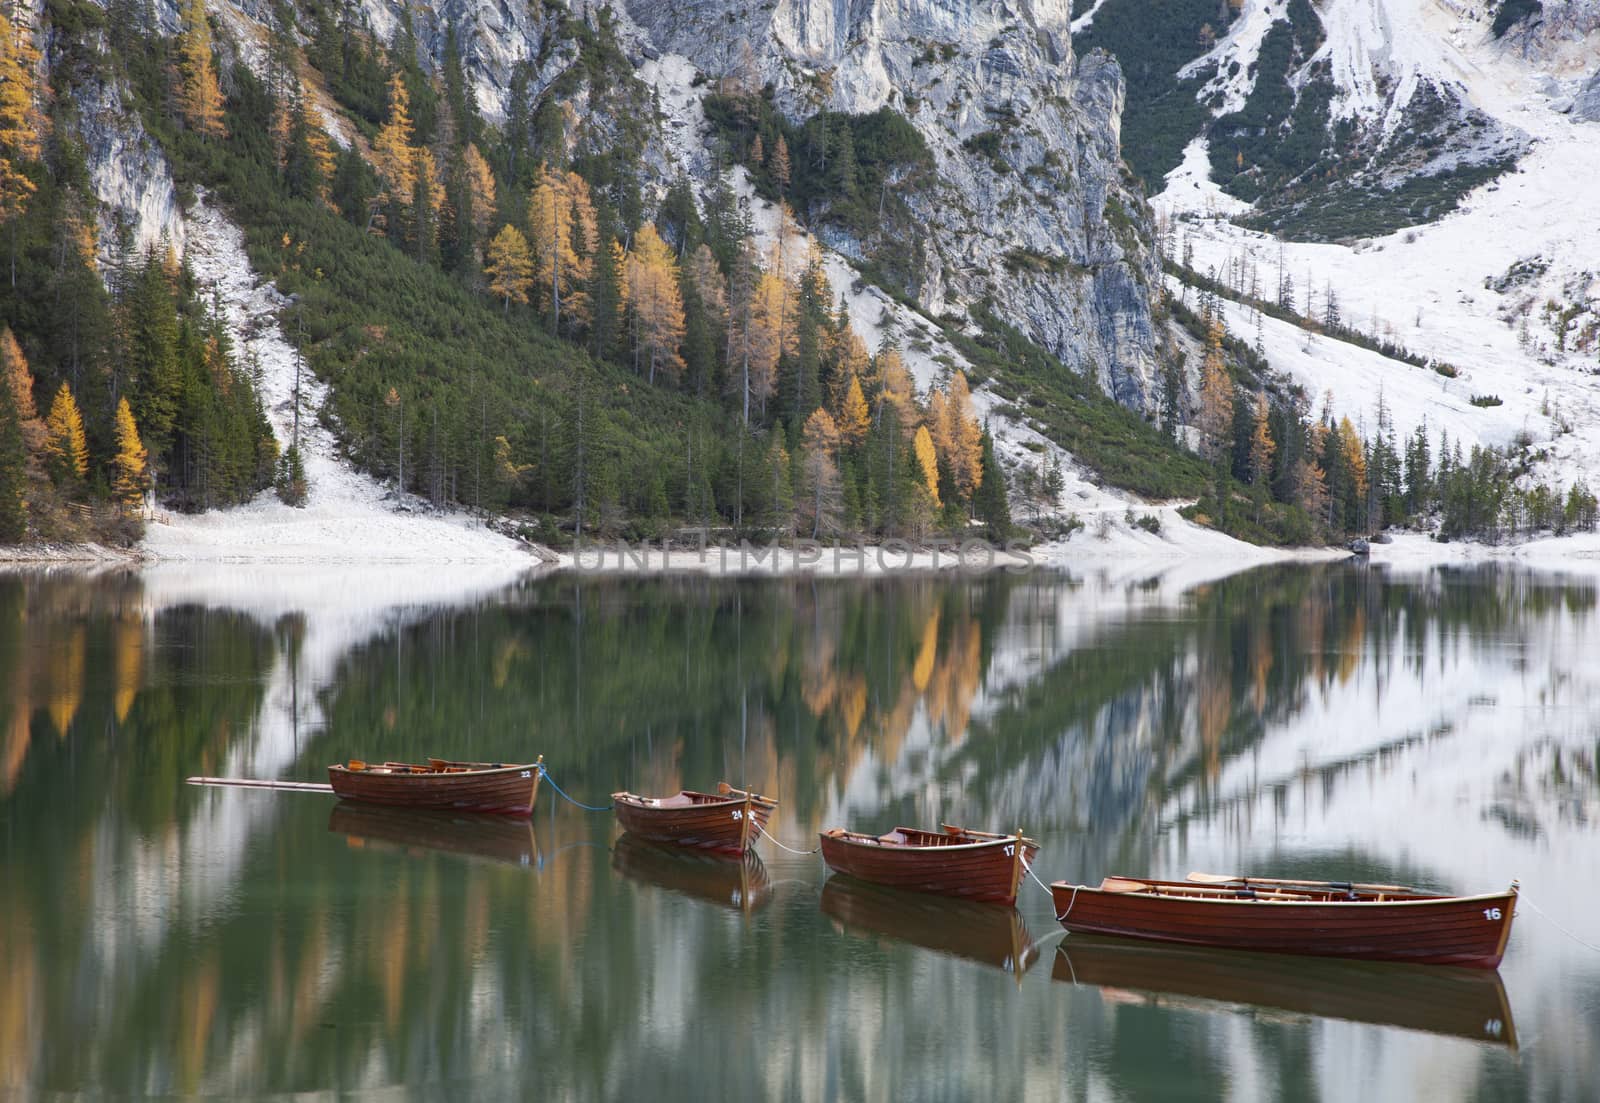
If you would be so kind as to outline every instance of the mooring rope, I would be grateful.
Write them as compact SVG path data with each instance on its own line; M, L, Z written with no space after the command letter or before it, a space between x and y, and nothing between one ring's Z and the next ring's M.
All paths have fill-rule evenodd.
M1566 928L1542 909L1524 894L1518 893L1517 902L1526 904L1545 919L1559 931L1578 944L1592 951L1600 953L1600 946L1591 943Z
M1076 897L1081 886L1075 885L1067 908L1064 912L1056 916L1057 922L1064 922L1069 915L1075 903Z
M820 846L808 851L797 850L782 843L765 830L759 819L752 819L758 832L780 848L792 854L799 856L810 856L820 852Z
M541 764L537 767L544 779L556 793L575 806L581 809L592 812L600 812L612 810L613 805L609 804L602 806L591 806L578 801L565 792L551 777L547 768Z
M1042 889L1053 898L1053 894L1049 888L1034 872L1024 853L1021 859L1022 866L1032 880Z

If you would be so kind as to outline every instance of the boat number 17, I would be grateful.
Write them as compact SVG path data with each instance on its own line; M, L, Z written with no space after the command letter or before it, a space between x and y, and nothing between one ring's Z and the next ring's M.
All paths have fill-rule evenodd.
M1483 913L1486 919L1490 921L1496 921L1502 919L1502 912L1500 908L1496 907L1483 909Z
M1015 844L1009 844L1004 847L1004 853L1006 857L1011 857L1015 855L1015 851L1016 849Z

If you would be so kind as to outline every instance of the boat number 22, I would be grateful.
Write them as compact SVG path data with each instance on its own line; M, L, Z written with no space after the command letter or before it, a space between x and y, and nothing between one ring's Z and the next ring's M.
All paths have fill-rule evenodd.
M1490 921L1496 921L1502 919L1502 912L1500 908L1496 907L1483 909L1483 913L1486 919Z

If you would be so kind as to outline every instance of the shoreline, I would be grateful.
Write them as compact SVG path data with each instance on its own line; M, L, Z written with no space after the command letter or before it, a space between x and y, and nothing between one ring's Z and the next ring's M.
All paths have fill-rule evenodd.
M1124 571L1205 568L1209 573L1224 574L1270 564L1332 562L1359 558L1340 546L1277 548L1246 544L1206 529L1179 541L1119 532L1107 541L1082 532L1066 540L1034 545L997 547L978 541L885 541L877 543L795 540L784 543L708 544L700 548L609 542L558 552L543 545L519 545L517 555L472 555L414 548L364 549L354 542L341 549L283 546L217 549L119 548L93 543L48 543L0 547L0 569L207 567L221 566L360 570L369 567L520 566L524 571L609 577L663 575L700 575L710 577L880 577L896 574L1024 574L1034 570L1113 569ZM1386 543L1371 543L1368 564L1394 570L1421 571L1439 567L1501 564L1530 570L1600 572L1600 533L1583 533L1494 545L1463 541L1440 543L1422 533L1398 532Z

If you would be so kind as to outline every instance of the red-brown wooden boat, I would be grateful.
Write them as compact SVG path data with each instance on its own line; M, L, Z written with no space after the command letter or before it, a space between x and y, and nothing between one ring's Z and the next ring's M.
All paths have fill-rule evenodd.
M778 802L761 794L735 788L722 781L714 794L685 790L668 797L652 798L621 791L612 795L616 819L624 830L649 840L740 855L753 847L760 832L769 820Z
M1493 969L1501 962L1511 928L1518 893L1515 881L1507 892L1465 897L1432 894L1403 886L1351 884L1347 882L1305 882L1192 874L1189 882L1106 878L1098 888L1059 882L1050 885L1059 921L1070 931L1242 950Z
M820 834L821 854L831 870L864 880L893 887L1013 906L1026 862L1030 865L1038 849L1037 843L1016 833L1007 835L975 831L944 825L940 832L901 827L879 837L836 828Z
M370 764L357 760L329 766L329 781L336 795L342 799L394 806L527 816L532 813L543 770L541 757L533 764L478 763L431 759L425 764L394 762Z

